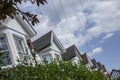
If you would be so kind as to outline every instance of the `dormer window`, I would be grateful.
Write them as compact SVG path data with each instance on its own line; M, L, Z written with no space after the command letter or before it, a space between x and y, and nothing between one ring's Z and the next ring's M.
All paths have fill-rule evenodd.
M11 65L12 64L11 59L9 53L7 41L5 37L0 37L0 52L1 56L0 54L0 60L2 63L1 62L0 66L4 66Z

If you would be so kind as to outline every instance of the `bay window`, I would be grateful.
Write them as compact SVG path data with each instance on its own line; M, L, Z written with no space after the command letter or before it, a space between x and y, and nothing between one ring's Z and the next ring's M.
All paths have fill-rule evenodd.
M52 58L51 54L45 54L47 55L43 55L42 58L47 61L50 62L52 62Z
M2 63L0 66L6 66L12 64L9 52L8 45L6 38L7 37L0 37L0 60Z
M25 45L23 39L18 37L14 37L16 46L20 59L21 61L24 57L25 53Z

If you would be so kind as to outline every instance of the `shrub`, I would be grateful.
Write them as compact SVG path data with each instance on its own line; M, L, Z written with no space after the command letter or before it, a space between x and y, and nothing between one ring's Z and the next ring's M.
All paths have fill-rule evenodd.
M29 65L29 66L18 65L17 67L9 68L1 70L0 71L0 80L107 80L106 78L101 72L97 71L91 71L84 66L85 65L81 65L73 64L71 61L65 62L62 61L56 62L55 61L50 63L45 62L44 64L40 64L36 66Z

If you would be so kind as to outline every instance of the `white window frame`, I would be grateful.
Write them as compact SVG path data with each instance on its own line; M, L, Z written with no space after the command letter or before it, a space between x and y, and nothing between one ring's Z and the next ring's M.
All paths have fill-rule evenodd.
M59 61L60 59L60 55L55 53L56 60Z
M5 45L6 43L7 50L3 50L0 52L3 52L3 54L7 54L8 55L3 57L10 57L6 59L8 59L8 64L5 64L3 61L3 65L0 66L3 66L12 65L12 59L10 53L10 51L7 38L5 35L0 35L0 39L2 37L4 37L5 41L5 43L2 43L0 41L0 46L2 46L4 44ZM4 59L2 56L1 59ZM5 52L9 52L8 53L4 53Z
M51 54L45 54L43 56L42 54L42 59L47 61L50 63L50 61L51 63L53 59ZM49 60L46 60L45 56L46 57L47 56L50 55L51 58L49 62Z
M13 35L14 39L16 48L19 55L20 60L23 60L25 55L26 55L27 51L26 53L26 47L25 42L23 38L15 35L14 37ZM20 40L20 44L19 42Z

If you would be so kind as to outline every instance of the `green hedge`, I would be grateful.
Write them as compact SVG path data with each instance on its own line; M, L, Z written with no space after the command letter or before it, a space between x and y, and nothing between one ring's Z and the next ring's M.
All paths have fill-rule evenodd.
M79 65L73 64L73 63L69 61L70 62L66 62L60 61L61 62L56 62L41 64L34 67L32 66L27 66L19 65L16 67L6 69L2 70L0 70L0 80L107 80L103 74L97 71L91 71L88 69L83 65Z

